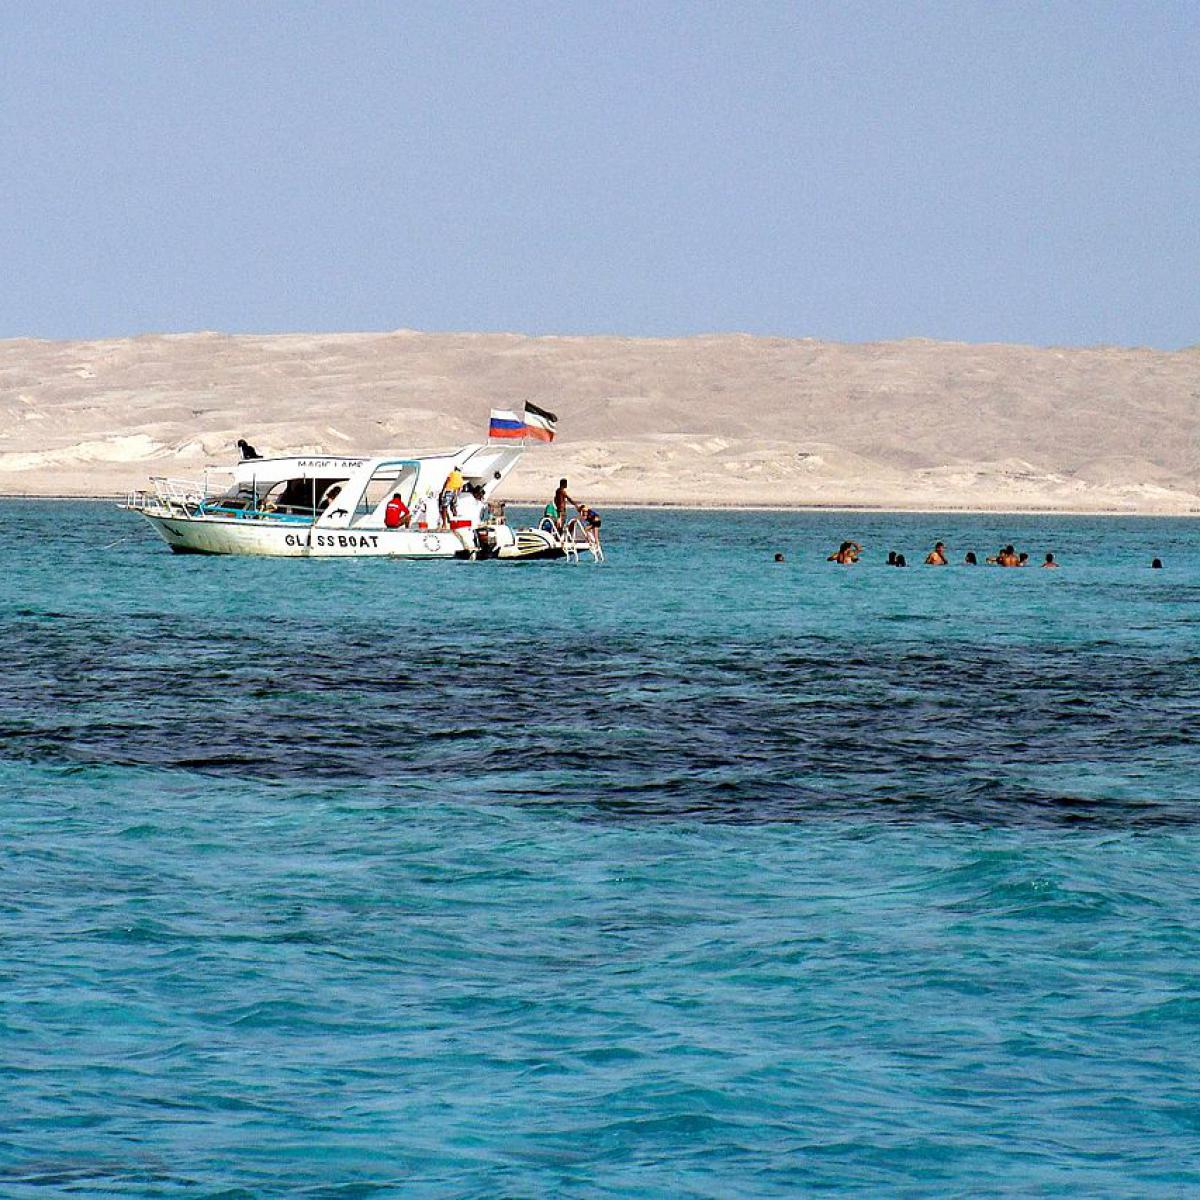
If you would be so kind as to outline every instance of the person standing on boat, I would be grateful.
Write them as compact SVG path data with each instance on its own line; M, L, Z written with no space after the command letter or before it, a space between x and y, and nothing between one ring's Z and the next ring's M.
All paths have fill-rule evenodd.
M466 551L473 552L477 547L474 531L482 513L482 490L468 485L459 495L455 513L451 516L450 529L456 534Z
M450 526L453 531L469 529L475 524L478 517L478 505L473 488L468 486L459 493L455 514L451 516Z
M565 529L567 504L578 505L567 493L568 480L562 477L555 492L553 501L556 512L557 527L560 533Z
M427 531L435 526L438 516L438 503L433 493L428 493L417 503L415 515L418 530Z
M451 519L456 510L458 498L464 484L464 479L460 467L456 464L449 473L444 483L439 499L439 512L442 526L450 527Z

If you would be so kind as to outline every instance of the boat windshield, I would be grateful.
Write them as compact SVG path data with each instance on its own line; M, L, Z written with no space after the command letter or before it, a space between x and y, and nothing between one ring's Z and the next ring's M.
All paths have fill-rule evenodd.
M312 516L317 511L320 500L334 484L343 484L346 479L337 477L321 478L312 477L302 478L297 477L272 484L256 484L244 481L235 484L223 492L209 497L205 502L205 508L232 511L262 511L285 515Z
M345 482L343 478L332 476L327 478L303 477L290 479L275 485L265 497L266 505L274 511L289 515L313 515L317 510L321 499L333 485Z
M419 473L419 464L415 462L392 462L380 466L373 474L358 503L356 516L372 513L386 505L392 496L399 494L407 506L411 507Z

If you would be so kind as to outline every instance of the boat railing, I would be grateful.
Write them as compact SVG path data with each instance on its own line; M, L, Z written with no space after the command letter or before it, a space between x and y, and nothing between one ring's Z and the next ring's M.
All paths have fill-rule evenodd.
M205 485L196 481L163 476L150 478L150 488L139 489L128 493L121 507L137 511L159 511L184 515L190 515L197 511L203 502L205 495Z
M604 557L597 532L578 518L572 518L567 524L562 534L562 547L568 559L577 562L581 552L590 552L594 562L602 562Z
M574 516L561 530L555 520L548 516L543 516L537 527L538 532L549 534L557 543L569 561L579 561L580 552L590 553L596 562L604 561L603 551L600 545L598 535L584 522Z

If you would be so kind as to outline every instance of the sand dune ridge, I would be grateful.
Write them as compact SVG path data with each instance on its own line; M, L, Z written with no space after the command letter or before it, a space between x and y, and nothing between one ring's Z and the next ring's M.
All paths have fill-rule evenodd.
M1200 349L1048 348L912 340L858 344L731 334L675 339L398 332L235 336L212 332L73 342L0 341L0 491L10 494L108 494L138 486L149 473L189 476L230 457L235 438L246 435L265 453L352 449L365 452L449 445L483 439L489 407L518 407L528 398L560 413L560 440L528 455L508 483L512 495L537 499L561 472L596 503L766 504L857 504L905 507L1160 512L1200 511Z

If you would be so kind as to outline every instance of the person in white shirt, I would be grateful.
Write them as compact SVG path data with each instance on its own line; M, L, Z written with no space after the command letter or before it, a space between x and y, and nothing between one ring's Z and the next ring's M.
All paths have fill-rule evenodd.
M479 524L483 505L474 490L466 489L460 495L457 516L461 521L466 521L469 528L475 528Z
M460 540L465 550L473 552L476 548L476 541L473 531L479 523L482 507L478 491L475 487L468 486L459 493L456 509L451 518L450 527Z
M433 494L427 494L417 504L414 512L415 522L415 527L420 530L435 529L439 522L439 514L437 500Z

